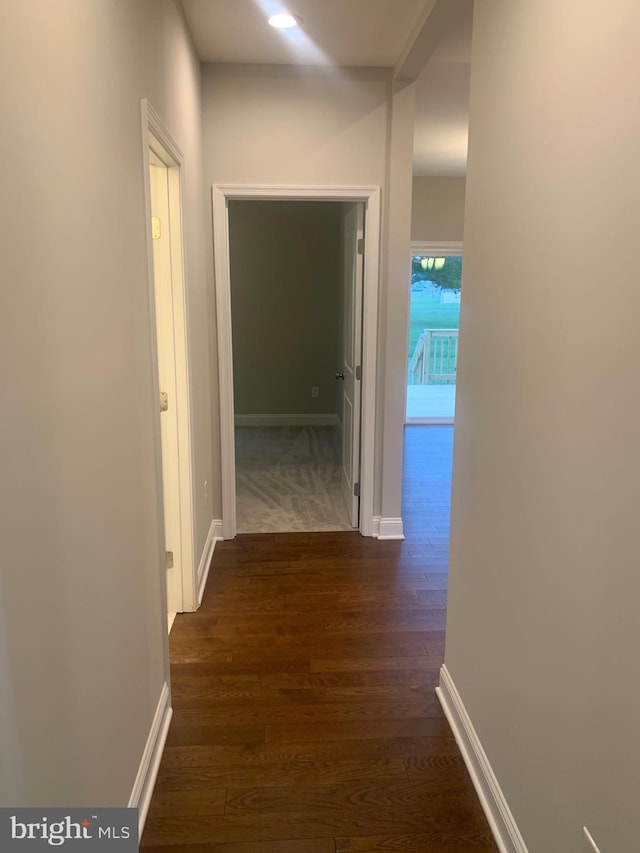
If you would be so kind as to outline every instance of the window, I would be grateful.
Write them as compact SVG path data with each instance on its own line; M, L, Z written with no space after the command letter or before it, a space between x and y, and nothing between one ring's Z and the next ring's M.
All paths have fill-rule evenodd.
M407 382L407 421L452 422L454 416L462 269L462 254L428 253L413 253L411 265L409 335Z

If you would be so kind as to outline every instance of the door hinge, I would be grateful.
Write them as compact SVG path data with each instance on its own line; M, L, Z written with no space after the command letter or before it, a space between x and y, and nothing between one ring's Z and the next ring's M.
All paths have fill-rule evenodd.
M166 560L166 569L168 570L174 567L174 555L172 551L167 551L165 552Z
M160 394L160 411L162 412L167 411L169 407L168 398L168 393L161 391Z
M161 227L160 218L156 216L152 216L151 221L152 239L159 239L161 236Z
M353 492L355 497L360 497L360 483L358 482L354 484L354 487Z
M355 369L355 379L357 380L361 380L362 376L362 369L360 365L357 365Z
M360 256L364 254L364 238L358 238L357 243L357 252Z

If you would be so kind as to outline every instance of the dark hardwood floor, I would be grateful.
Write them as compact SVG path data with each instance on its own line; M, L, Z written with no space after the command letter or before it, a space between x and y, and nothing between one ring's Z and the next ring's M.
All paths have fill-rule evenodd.
M443 656L447 579L447 549L452 432L450 427L406 427L404 512L407 540L382 542L347 533L245 535L217 545L203 604L198 613L178 616L170 637L174 716L143 838L144 850L232 853L368 853L372 851L459 853L497 850L434 690Z

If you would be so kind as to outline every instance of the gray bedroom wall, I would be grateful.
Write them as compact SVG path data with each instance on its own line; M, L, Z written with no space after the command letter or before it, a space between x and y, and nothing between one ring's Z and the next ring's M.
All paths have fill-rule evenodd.
M230 201L229 206L235 414L336 414L335 376L338 345L340 252L340 204L328 202L266 201ZM320 396L312 399L311 386L319 387Z

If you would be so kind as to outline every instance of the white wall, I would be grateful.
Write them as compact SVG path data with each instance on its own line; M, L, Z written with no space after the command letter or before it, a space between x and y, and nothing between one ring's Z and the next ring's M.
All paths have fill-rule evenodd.
M640 598L638 499L640 482L638 369L640 356L637 231L640 220L640 112L637 107L639 4L626 0L607 8L594 0L521 0L486 0L475 7L464 275L460 337L452 517L451 580L447 627L446 663L466 705L531 853L583 853L582 825L586 823L602 851L631 851L639 845L638 776L640 699L638 602Z
M406 379L408 336L411 262L410 251L413 133L415 97L415 84L407 82L394 82L389 109L389 142L387 150L387 184L385 196L386 239L383 244L382 259L383 280L387 283L381 294L382 315L383 323L379 324L380 338L383 348L384 360L380 366L381 378L379 385L379 417L384 425L384 431L380 430L378 435L382 434L382 493L380 497L380 513L382 518L396 519L401 517L402 489L402 454L406 406Z
M204 178L211 183L354 185L382 184L384 180L389 73L379 69L328 69L296 68L274 65L260 66L204 64L203 69Z
M402 277L386 261L392 255L409 269L409 203L402 206L392 224L388 196L394 184L411 186L411 157L406 155L404 138L413 129L413 100L405 98L414 88L405 86L403 106L397 106L394 120L392 108L403 96L392 93L389 71L377 69L313 69L276 66L203 65L204 176L206 184L361 186L381 186L385 202L379 332L377 469L377 512L382 506L382 487L389 494L389 513L399 516L403 411L402 404L384 407L385 394L404 394L402 383L404 369L399 354L405 346L396 340L397 332L406 339L408 293ZM390 150L401 135L403 156L390 161ZM219 414L214 402L214 424L219 423ZM384 458L387 472L383 482L382 467Z
M199 70L178 7L169 0L75 0L14 2L1 0L0 101L3 106L3 130L0 136L2 268L1 310L2 386L0 513L6 657L0 675L2 695L15 703L15 722L2 715L0 741L14 739L14 765L22 764L23 791L17 778L3 785L1 805L126 805L166 674L166 626L161 593L162 554L159 550L154 435L157 400L152 374L144 208L140 99L148 96L185 154L184 201L190 329L193 352L195 481L211 480L209 359L202 233L203 216L200 165ZM202 549L211 511L197 501L197 548Z
M458 242L463 240L465 191L465 178L455 177L437 177L415 176L413 180L411 231L411 240L418 242L440 241L447 242Z

